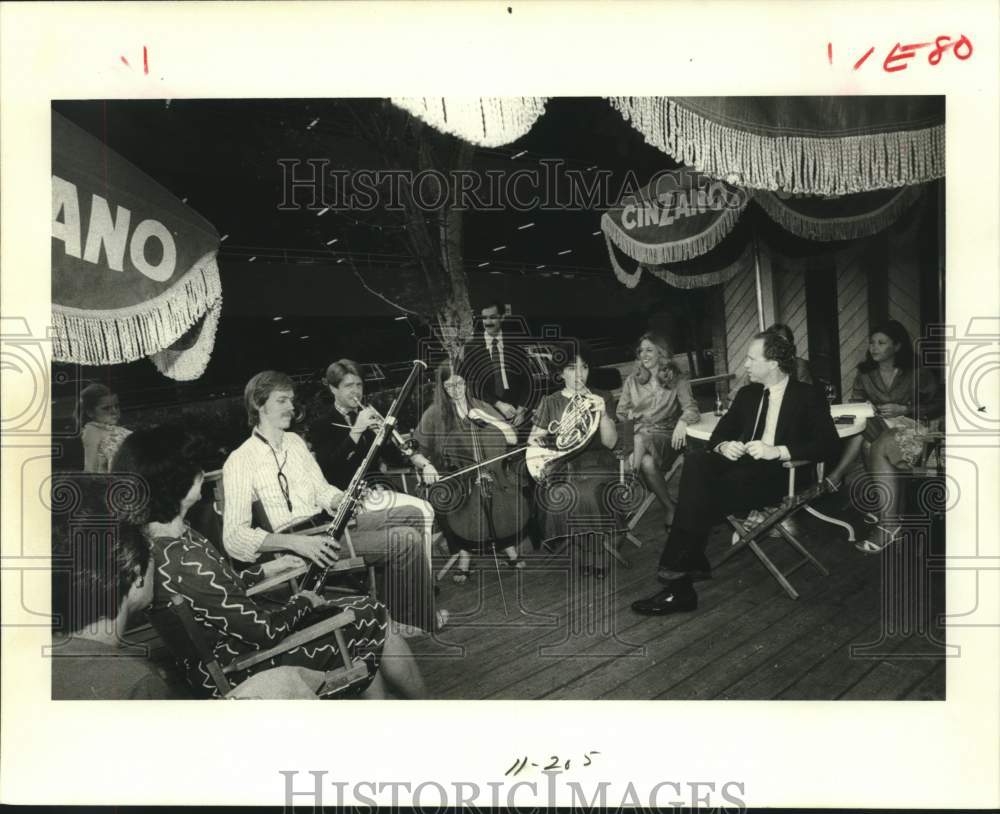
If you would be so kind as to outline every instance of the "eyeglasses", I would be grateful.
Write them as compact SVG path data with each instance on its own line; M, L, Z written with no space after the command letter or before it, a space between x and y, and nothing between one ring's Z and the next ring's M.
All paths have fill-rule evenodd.
M464 387L465 383L464 379L456 379L444 382L443 385L446 389L452 390Z

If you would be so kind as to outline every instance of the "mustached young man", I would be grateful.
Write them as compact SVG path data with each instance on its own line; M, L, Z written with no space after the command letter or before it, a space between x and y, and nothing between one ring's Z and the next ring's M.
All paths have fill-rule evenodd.
M486 402L495 408L503 418L516 427L522 427L529 417L532 393L532 385L528 355L520 344L505 336L502 323L504 308L499 302L489 302L481 309L482 333L477 332L465 347L459 373L466 381L469 395Z

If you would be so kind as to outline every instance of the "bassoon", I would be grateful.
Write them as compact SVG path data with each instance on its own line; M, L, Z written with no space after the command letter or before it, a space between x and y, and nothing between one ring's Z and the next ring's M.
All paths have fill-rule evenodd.
M382 447L394 430L397 418L397 412L428 365L421 360L416 360L407 378L385 416L370 447L347 487L332 520L324 533L337 540L341 539L348 524L354 515L363 497L364 479ZM318 593L322 588L331 569L312 562L301 583L302 587Z

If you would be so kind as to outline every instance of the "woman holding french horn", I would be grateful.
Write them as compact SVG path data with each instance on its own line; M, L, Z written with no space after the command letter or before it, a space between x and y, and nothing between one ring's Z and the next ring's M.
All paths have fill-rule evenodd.
M600 579L604 574L603 547L595 543L594 534L610 534L614 538L609 542L617 546L617 531L622 525L612 492L618 485L618 461L611 451L617 443L616 427L609 414L608 396L591 392L586 386L592 359L591 350L583 343L568 342L555 351L563 388L543 398L537 409L528 444L569 451L546 467L546 476L536 491L545 541L586 534L590 544L584 560L584 573L592 572Z

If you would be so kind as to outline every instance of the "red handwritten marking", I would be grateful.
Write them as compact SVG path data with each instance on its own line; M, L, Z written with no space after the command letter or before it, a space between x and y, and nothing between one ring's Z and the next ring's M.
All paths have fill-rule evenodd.
M896 65L894 63L904 60L912 59L915 55L916 49L931 46L930 42L902 45L897 42L890 53L886 57L883 62L883 69L887 72L894 72L904 70L908 67L906 64Z
M883 60L883 70L887 72L896 72L904 70L908 67L907 61L913 59L919 49L931 48L928 57L928 63L932 66L939 64L945 53L951 49L956 58L964 61L971 57L973 50L971 40L963 34L955 41L948 35L937 36L933 42L921 42L904 44L898 41ZM853 70L858 70L876 49L873 45L854 63ZM829 63L833 65L833 42L827 42L827 54Z
M831 66L833 63L833 54L832 43L828 41L827 53L828 51L828 61Z
M874 45L853 65L853 70L858 70L862 64L866 61L875 50Z
M950 36L938 36L935 41L935 47L928 56L928 63L933 66L938 64L944 52L952 47Z
M120 59L126 66L131 67L128 61L124 56L120 56Z
M148 75L149 71L148 60L147 48L144 44L143 49L143 58L144 74Z

